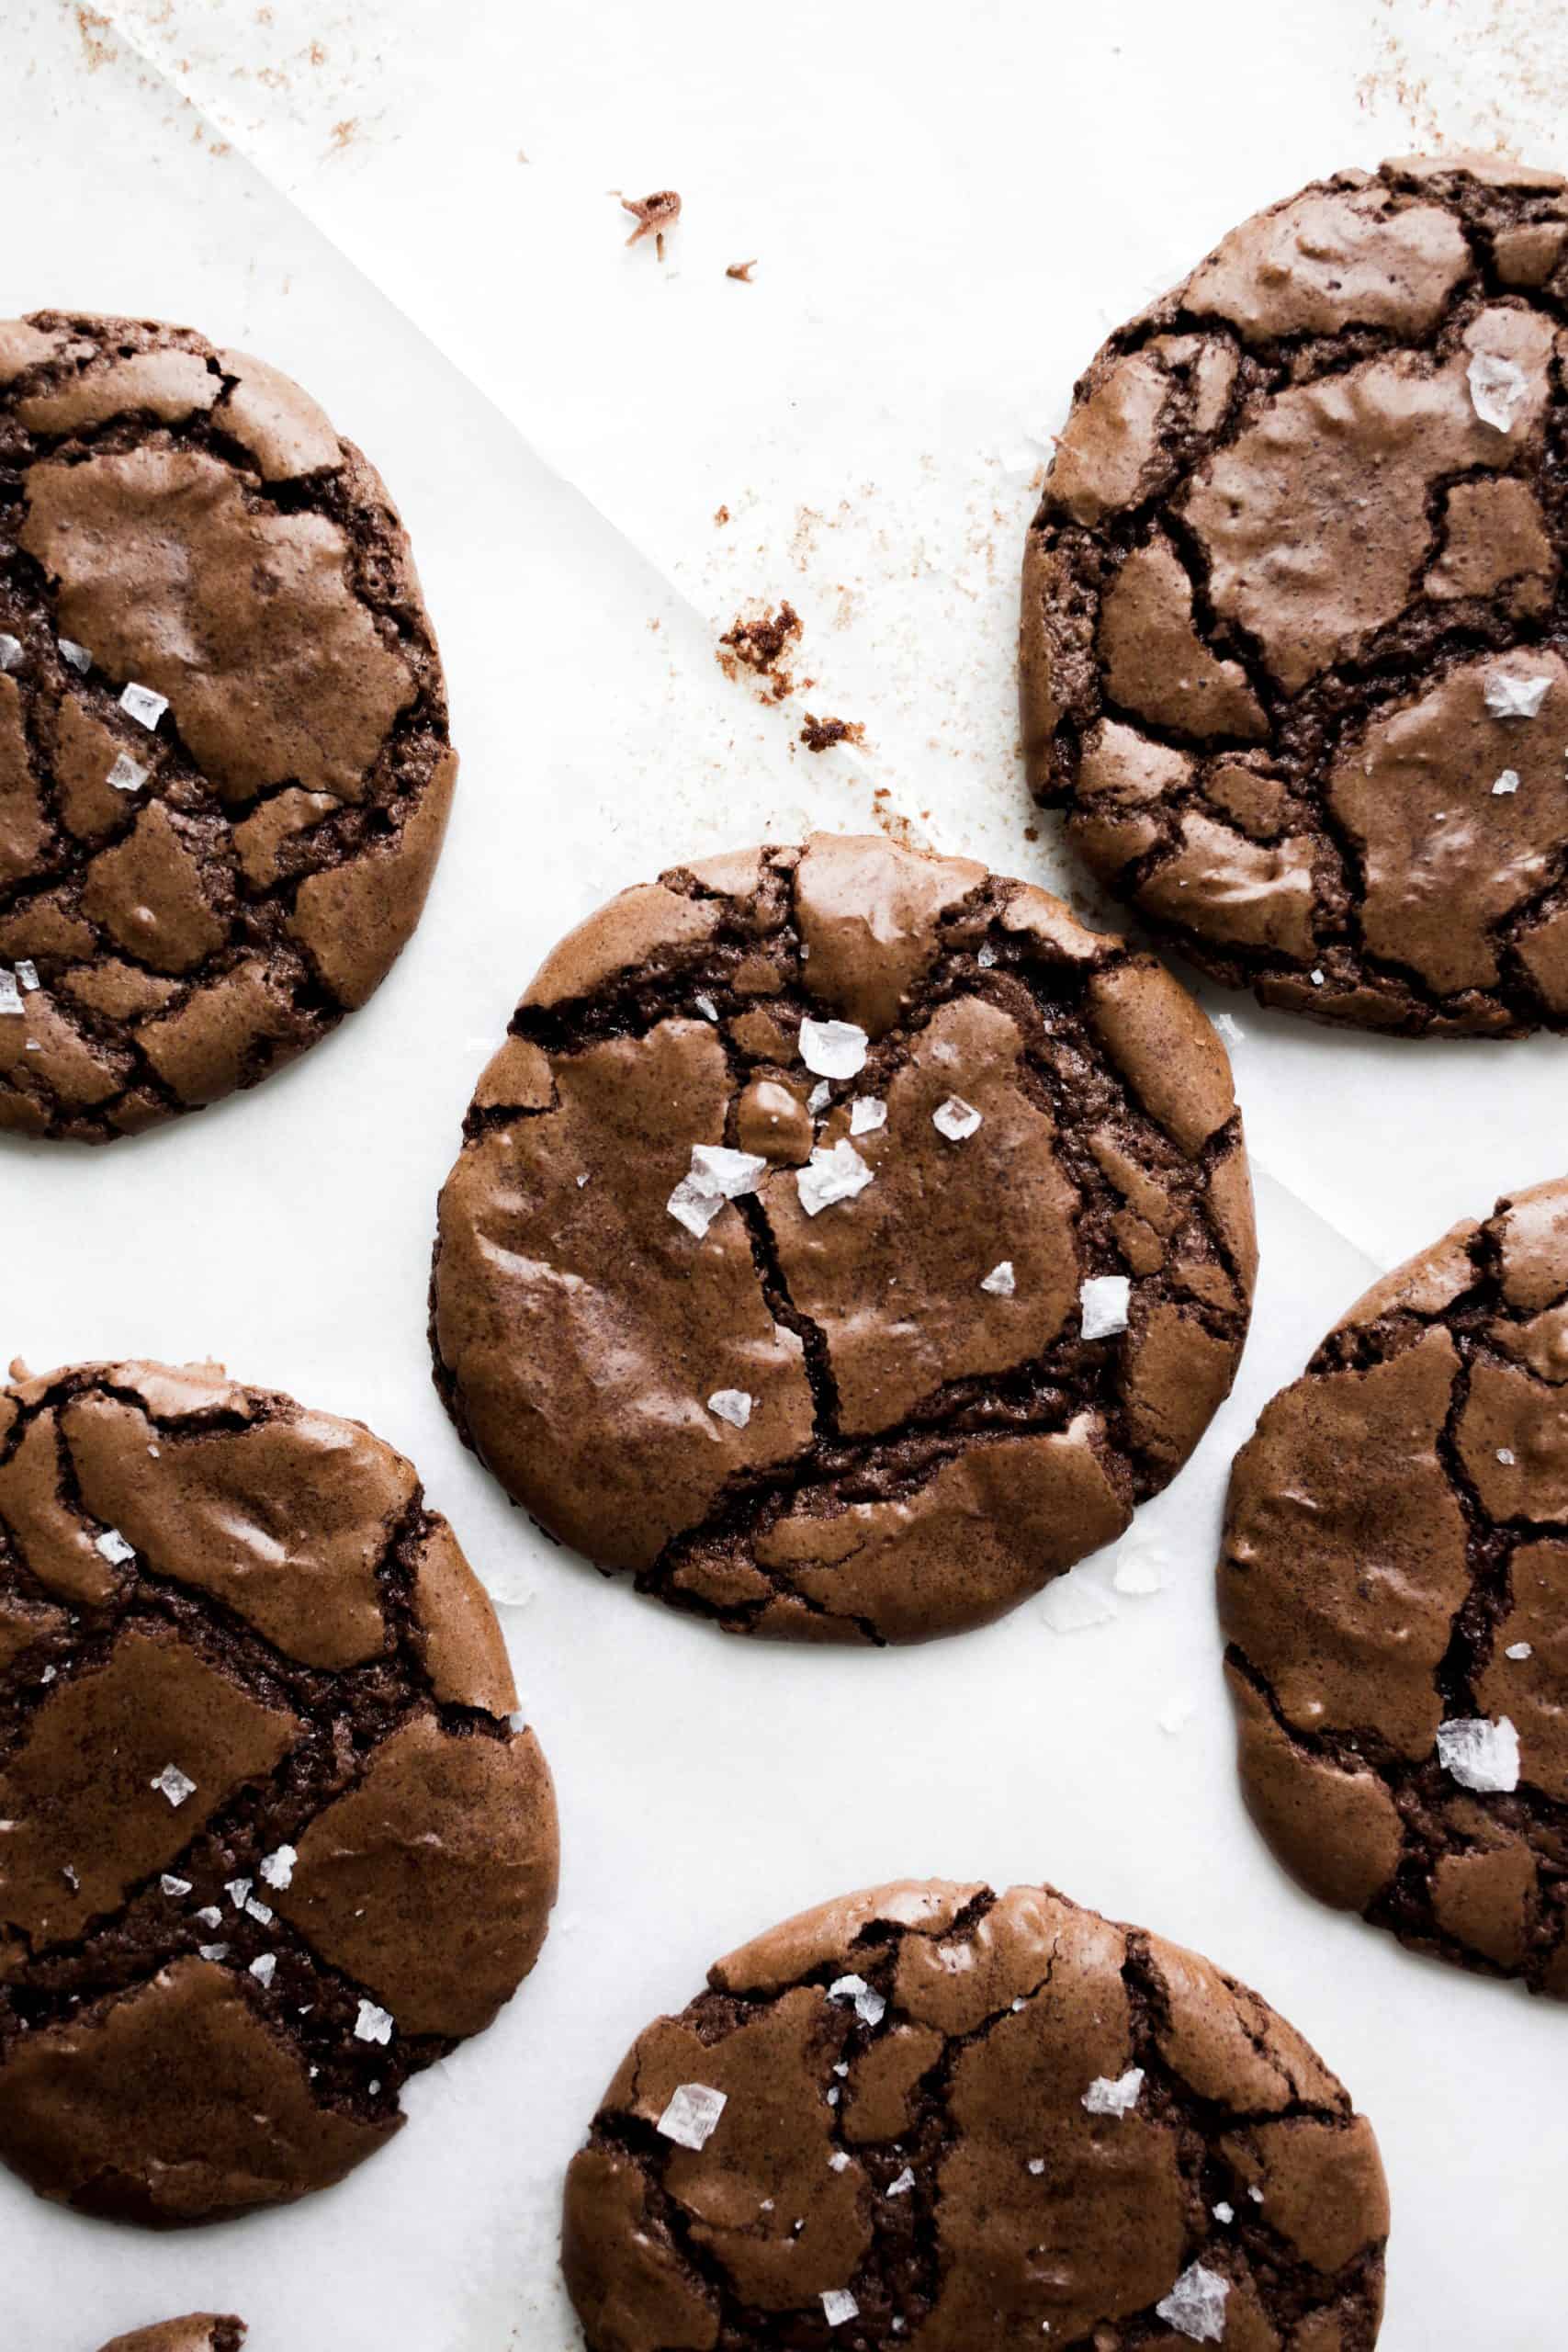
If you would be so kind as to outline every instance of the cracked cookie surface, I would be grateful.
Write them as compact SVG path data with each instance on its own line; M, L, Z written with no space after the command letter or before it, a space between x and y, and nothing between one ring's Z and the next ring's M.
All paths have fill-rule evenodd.
M442 1200L431 1300L436 1382L462 1435L546 1529L664 1600L736 1631L808 1640L903 1642L991 1619L1111 1537L1179 1468L1233 1381L1256 1268L1249 1179L1225 1055L1195 1003L1153 958L1081 928L1056 899L964 860L919 855L877 838L814 837L803 850L761 849L695 863L611 900L547 957L479 1084Z
M376 471L299 388L266 364L153 322L50 311L0 324L0 1129L100 1143L249 1087L294 1058L369 997L413 932L438 854L455 776L440 661L403 527Z
M193 2313L120 2335L100 2348L102 2352L241 2352L248 2333L244 2324L232 2315Z
M1303 1376L1269 1404L1234 1467L1219 1588L1245 1791L1255 1819L1281 1859L1314 1893L1449 1961L1568 1998L1568 1182L1556 1182L1503 1201L1485 1223L1465 1222L1373 1287L1328 1336Z
M445 1521L427 1509L413 1466L362 1427L229 1380L220 1366L82 1366L0 1390L0 2154L39 2194L94 2212L161 2225L202 2222L289 2200L337 2180L400 2127L402 2082L489 2023L537 1957L557 1884L557 1826L551 1780L535 1737L515 1722L516 1692L494 1612Z
M591 2352L974 2352L1050 2346L1069 2352L1222 2341L1230 2352L1369 2352L1378 2335L1389 2210L1372 2129L1303 2039L1259 1997L1198 1956L1075 1905L1051 1889L905 1882L822 1906L768 1932L712 1969L705 1995L646 2030L626 2057L568 2174L561 2258Z
M1491 155L1407 160L1320 181L1235 230L1183 284L1109 339L1078 385L1025 550L1021 660L1024 745L1036 797L1068 808L1067 834L1101 880L1205 972L1269 1003L1336 1022L1404 1034L1506 1034L1568 1025L1568 626L1562 566L1568 537L1568 403L1563 377L1568 297L1568 183Z

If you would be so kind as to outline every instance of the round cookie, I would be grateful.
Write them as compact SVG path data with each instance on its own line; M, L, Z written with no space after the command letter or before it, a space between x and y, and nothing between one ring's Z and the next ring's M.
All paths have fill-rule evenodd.
M1052 1889L901 1883L822 1906L773 1929L714 1967L705 1994L642 2032L614 2080L567 2177L563 2270L592 2352L738 2352L835 2345L859 2352L1021 2352L1027 2347L1223 2342L1228 2352L1371 2352L1381 2317L1388 2200L1373 2132L1303 2040L1259 1997L1194 1954L1076 1906Z
M413 932L438 854L455 776L441 665L403 528L377 472L300 389L267 364L153 322L51 311L0 325L0 1129L96 1142L150 1126L254 1083L294 1058L369 997Z
M1249 1181L1226 1057L1199 1008L1154 959L1079 926L1057 900L968 861L920 855L874 838L814 837L803 849L754 850L695 863L611 900L547 958L479 1084L442 1204L432 1292L436 1381L461 1434L547 1531L666 1600L735 1631L816 1641L912 1641L987 1622L1114 1536L1181 1465L1233 1381L1256 1270Z
M1568 279L1568 186L1555 175L1479 155L1410 159L1322 180L1240 226L1169 295L1109 339L1078 385L1026 547L1021 639L1022 729L1036 797L1069 808L1067 832L1100 879L1207 973L1270 1004L1379 1031L1498 1035L1568 1025L1568 622L1562 577L1568 521L1558 449L1568 418L1562 375Z
M231 2315L195 2313L118 2336L101 2348L101 2352L241 2352L248 2333L244 2323Z
M1456 1963L1568 1998L1568 1181L1504 1199L1487 1222L1465 1222L1375 1285L1329 1334L1301 1378L1271 1401L1233 1467L1219 1600L1247 1804L1276 1853L1313 1893Z
M41 2195L91 2212L160 2225L196 2223L289 2200L337 2180L400 2128L401 2084L489 2022L535 1962L555 1894L558 1851L554 1794L540 1748L520 1722L507 1656L489 1601L408 1462L360 1426L228 1380L219 1366L130 1363L68 1370L0 1390L0 2155Z

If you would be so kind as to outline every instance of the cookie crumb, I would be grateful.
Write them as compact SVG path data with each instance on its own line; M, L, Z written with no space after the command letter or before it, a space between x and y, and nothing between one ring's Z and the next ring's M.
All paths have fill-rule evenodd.
M842 741L860 746L864 742L864 727L863 722L849 722L831 717L819 719L807 711L799 740L814 753L823 752Z
M728 266L725 273L728 279L749 284L752 283L751 273L758 264L754 257L747 261Z
M715 512L713 518L715 527L721 527L728 524L731 519L730 511L727 504L721 504Z
M738 616L730 629L721 637L716 657L727 674L735 679L742 668L767 684L761 699L781 702L794 691L795 680L784 657L801 637L804 624L787 599L773 611L766 610L755 616Z
M678 222L682 210L682 199L677 191L666 188L638 199L628 198L614 190L625 210L633 217L637 224L626 242L629 248L651 235L654 240L657 259L664 258L664 233Z

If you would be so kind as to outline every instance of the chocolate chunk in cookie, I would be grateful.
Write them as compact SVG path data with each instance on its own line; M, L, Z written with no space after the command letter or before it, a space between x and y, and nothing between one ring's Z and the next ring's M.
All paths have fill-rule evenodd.
M1320 181L1233 232L1182 285L1109 339L1080 383L1027 544L1021 641L1023 725L1036 797L1068 808L1067 832L1100 879L1207 973L1270 1004L1390 1033L1506 1034L1568 1026L1568 620L1562 578L1568 513L1562 478L1568 183L1492 156L1409 159Z
M439 849L456 771L439 658L403 528L377 473L304 392L272 368L178 327L53 311L0 324L0 1129L101 1142L212 1102L289 1062L371 995L415 927Z
M1076 1906L1051 1889L902 1883L823 1906L774 1928L712 1969L706 1992L641 2034L615 2076L567 2177L562 2266L592 2352L771 2352L838 2345L863 2352L1035 2352L1043 2346L1224 2344L1234 2352L1371 2352L1381 2316L1388 2201L1372 2129L1303 2040L1258 1996L1196 1955Z
M442 1204L432 1299L437 1383L461 1433L545 1528L668 1601L737 1631L818 1641L911 1641L985 1623L1110 1539L1179 1469L1231 1383L1246 1329L1256 1259L1247 1170L1224 1052L1196 1005L1153 958L1081 928L1057 900L968 861L913 854L883 840L815 836L804 849L753 850L679 868L610 902L547 958L479 1087Z
M219 1367L124 1363L66 1371L0 1391L0 2154L41 2195L94 2212L167 2226L288 2201L337 2180L400 2128L402 2082L487 2024L534 1964L556 1891L557 1828L550 1777L534 1736L521 1726L508 1658L488 1600L407 1462L363 1428L229 1380Z
M1465 1223L1373 1287L1329 1335L1301 1378L1274 1399L1234 1466L1220 1587L1244 1785L1254 1817L1281 1859L1314 1894L1458 1964L1568 1998L1568 1182L1506 1198L1484 1224Z

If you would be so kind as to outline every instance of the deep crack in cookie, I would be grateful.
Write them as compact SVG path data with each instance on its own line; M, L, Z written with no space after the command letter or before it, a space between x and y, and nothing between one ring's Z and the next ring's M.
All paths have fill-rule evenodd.
M521 1726L507 1655L489 1601L408 1462L362 1427L229 1380L217 1366L82 1366L0 1391L0 2155L42 2195L95 2212L161 2225L202 2222L289 2200L339 2178L400 2128L402 2082L488 2024L534 1963L555 1894L558 1832L550 1777L533 1734Z
M460 1431L546 1529L667 1600L739 1632L867 1643L919 1639L994 1618L1111 1537L1180 1468L1233 1381L1256 1272L1249 1180L1226 1057L1195 1003L1153 958L1079 926L1057 900L968 861L915 855L883 840L815 836L803 851L766 849L694 863L612 900L547 958L479 1085L442 1201L432 1293L436 1381Z
M374 991L415 927L439 850L456 772L439 658L403 527L376 471L300 390L273 368L175 326L53 311L0 324L0 1129L96 1142L152 1125L256 1082L319 1040Z
M642 2032L615 2075L568 2176L562 2247L565 2276L592 2352L1024 2352L1223 2342L1228 2352L1369 2352L1378 2335L1389 2210L1372 2129L1303 2039L1259 1997L1196 1955L1077 1907L1049 1888L904 1883L830 1904L774 1928L712 1969L707 1992Z
M1523 1979L1532 1990L1568 1998L1568 1182L1559 1181L1500 1202L1486 1223L1466 1222L1374 1286L1325 1340L1303 1376L1271 1401L1234 1468L1219 1589L1245 1791L1256 1820L1280 1856L1314 1894L1463 1967Z
M1405 159L1372 175L1343 171L1242 224L1179 287L1109 339L1079 384L1026 547L1021 639L1022 721L1032 784L1042 801L1068 807L1067 833L1103 882L1207 973L1270 1004L1382 1031L1500 1034L1568 1025L1568 632L1562 575L1568 529L1563 320L1568 316L1568 191L1562 178L1489 156Z

